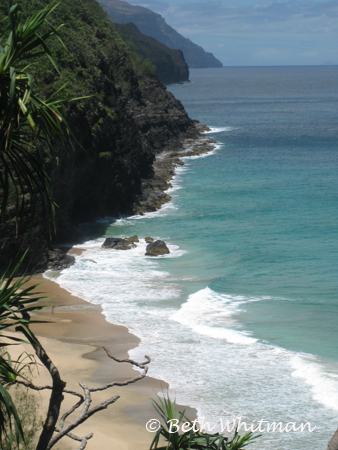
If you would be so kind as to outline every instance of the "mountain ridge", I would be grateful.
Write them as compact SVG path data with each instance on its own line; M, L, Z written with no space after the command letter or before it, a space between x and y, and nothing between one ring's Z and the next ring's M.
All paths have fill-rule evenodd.
M206 51L201 47L184 37L171 27L160 14L154 12L149 9L142 6L135 6L121 0L98 0L113 21L117 23L125 23L130 22L134 23L141 32L146 35L154 38L168 47L174 49L178 49L182 50L184 57L190 69L191 68L223 67L223 64L211 53Z
M181 50L177 50L169 48L152 37L147 36L140 32L136 25L130 22L126 24L120 24L114 23L115 27L127 43L131 45L132 49L134 50L145 59L148 59L155 67L154 73L164 84L181 83L189 80L189 69Z

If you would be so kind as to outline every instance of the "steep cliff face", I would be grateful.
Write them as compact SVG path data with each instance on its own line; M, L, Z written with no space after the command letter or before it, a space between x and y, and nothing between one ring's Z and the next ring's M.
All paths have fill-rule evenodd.
M55 43L54 50L62 76L61 80L52 68L41 64L34 72L37 87L43 95L55 91L69 76L73 77L69 85L70 94L78 96L92 94L89 100L71 103L67 114L69 123L78 143L74 143L75 151L57 147L55 157L46 161L46 169L51 176L56 207L55 233L53 227L43 229L41 223L41 210L37 214L33 229L28 216L18 230L18 237L12 207L0 224L0 247L4 244L0 264L3 268L19 249L24 250L30 245L31 265L41 269L45 268L50 257L50 250L58 242L71 242L79 238L73 226L80 222L93 220L102 216L133 212L137 206L137 201L142 191L142 180L152 176L152 164L157 153L166 149L180 147L183 138L196 138L198 132L180 102L176 100L159 79L147 72L147 67L133 61L123 41L116 32L113 25L95 0L62 0L53 19L53 24L65 23L61 36L71 53L64 52L59 44ZM47 4L48 0L38 0L34 3L36 10ZM31 6L30 0L21 0L23 8ZM4 13L3 4L0 8L0 15Z
M197 45L190 40L185 38L169 25L161 15L150 10L142 6L135 6L120 0L99 0L100 3L108 13L112 20L117 23L125 23L130 22L134 23L143 34L150 36L172 49L178 49L182 50L184 57L190 68L223 67L222 63L211 53L206 51L201 47Z
M162 81L166 84L179 83L189 80L189 69L181 50L170 49L170 48L151 37L147 36L140 32L138 28L132 23L126 24L115 24L115 26L118 31L126 41L132 43L132 48L145 59L149 59L155 67L154 74Z

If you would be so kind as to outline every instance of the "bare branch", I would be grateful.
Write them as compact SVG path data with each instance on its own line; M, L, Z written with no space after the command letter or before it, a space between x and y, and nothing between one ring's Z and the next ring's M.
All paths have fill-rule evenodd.
M41 386L37 386L32 383L26 381L18 380L17 379L16 383L24 386L33 390L39 391L44 390L52 390L53 388L52 386L48 385ZM63 392L69 394L79 397L84 401L84 399L83 395L75 391L70 390L68 389L64 389Z
M108 348L107 347L103 347L103 348L106 352L108 356L109 357L114 360L118 362L126 362L141 368L145 368L143 367L151 362L151 358L149 356L145 355L146 361L142 363L139 363L133 360L129 359L119 359L112 355Z
M85 438L84 437L80 445L77 449L78 450L84 450L87 445L87 439Z
M85 439L88 440L92 438L93 437L93 433L88 434L88 435L83 437L79 437L71 433L69 433L65 436L69 437L74 440L82 442L84 438Z
M19 327L15 330L22 332L35 350L37 356L50 373L53 382L52 386L47 385L41 386L36 386L30 382L18 380L18 384L37 391L48 390L52 390L51 394L47 416L36 450L49 450L61 439L66 436L74 440L81 441L81 443L77 450L83 450L87 445L88 440L92 438L93 433L81 438L71 432L93 415L119 400L118 394L112 397L91 408L92 399L90 394L93 392L102 391L114 386L125 386L136 382L146 376L148 369L148 364L152 361L149 357L145 355L146 361L139 363L130 359L119 359L113 356L107 348L103 347L108 357L118 362L125 362L133 365L143 370L138 376L123 382L111 382L99 387L90 388L84 383L80 382L79 385L83 389L84 395L80 394L75 391L65 389L66 384L61 378L58 369L52 362L39 341L28 327ZM79 397L79 401L70 408L60 419L58 429L56 427L64 392ZM82 410L77 418L64 427L65 419L83 404ZM29 321L29 314L22 312L23 316ZM54 431L57 434L53 437Z
M78 392L66 389L64 389L63 392L64 393L70 394L79 397L80 399L77 403L72 406L69 410L64 413L59 422L59 427L55 430L57 431L63 428L66 418L76 410L84 401L84 396ZM17 380L17 384L22 385L33 390L39 391L44 390L52 390L53 388L52 386L48 385L41 386L37 386L29 382L25 381ZM81 440L80 437L79 440Z
M328 445L327 450L338 450L338 428L332 437Z
M129 363L142 369L144 371L138 376L123 382L113 382L105 384L106 385L90 388L90 392L102 391L111 387L116 386L125 386L134 383L139 380L144 378L148 372L148 368L147 364L151 363L151 358L145 354L146 361L142 363L139 363L130 359L119 359L113 356L109 350L105 347L102 348L106 351L108 357L118 362L124 362Z
M52 438L48 445L47 450L51 449L60 439L67 435L73 430L88 419L90 417L99 411L106 409L109 405L114 403L118 400L119 396L114 396L107 400L90 409L89 408L92 400L91 399L90 390L84 383L80 382L79 385L83 388L85 395L85 402L82 410L78 418L60 430L59 428L57 435Z
M130 359L124 359L122 360L114 357L107 348L103 347L109 357L118 362L127 362L144 370L139 376L124 382L114 382L106 384L103 386L93 388L89 388L85 383L81 382L79 384L84 392L84 404L79 417L63 428L64 421L60 420L60 427L56 430L57 434L50 442L47 448L49 450L61 439L65 436L69 436L74 429L84 422L90 417L99 411L106 409L109 405L114 403L118 400L119 396L114 396L100 403L96 406L90 409L90 406L92 402L91 395L92 392L102 391L114 386L124 386L135 382L145 377L148 370L147 364L149 364L151 360L148 356L145 355L146 361L142 363L139 363ZM81 442L81 446L79 447L84 449L87 444L87 438L85 437ZM77 408L74 408L80 406L80 402L72 408L73 410L69 410L66 414L67 416Z
M79 401L75 404L67 411L64 413L59 422L59 426L57 430L56 431L60 430L63 428L66 418L71 414L84 402L84 398L82 395L78 394L81 397Z

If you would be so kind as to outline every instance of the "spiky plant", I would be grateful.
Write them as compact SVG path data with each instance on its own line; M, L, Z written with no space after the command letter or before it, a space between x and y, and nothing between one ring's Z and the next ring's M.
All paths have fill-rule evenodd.
M161 417L164 424L160 426L156 433L149 450L241 450L260 435L254 435L251 431L240 436L237 430L231 440L224 436L218 433L212 434L206 433L198 429L186 416L184 411L179 413L176 409L176 402L170 400L169 396L162 398L158 397L158 402L152 400L155 409ZM164 446L158 446L161 436L168 444ZM186 427L189 431L179 433L184 423L188 425Z
M9 328L15 331L15 327L20 326L30 335L30 331L27 325L36 322L29 319L29 312L44 309L38 302L46 298L36 291L40 284L28 286L26 283L31 280L32 276L27 277L23 276L17 278L17 275L28 250L27 250L17 264L11 263L7 269L0 278L0 335L8 341L0 343L0 449L4 439L8 442L16 441L18 446L20 438L24 439L21 423L14 403L7 389L15 384L18 379L26 379L24 373L31 365L35 365L35 361L33 357L26 353L22 354L17 360L12 360L9 352L3 349L17 343L26 343L21 339L17 338L11 334L3 333Z
M65 104L76 99L64 98L62 91L66 85L46 99L40 98L34 90L34 81L30 71L31 66L38 61L40 64L50 61L54 68L58 72L57 67L48 44L49 40L54 37L64 45L57 32L61 26L54 28L48 19L58 4L47 7L23 23L19 5L11 5L11 0L8 0L8 27L3 36L0 36L0 185L2 189L1 214L5 213L9 200L10 189L15 200L16 212L16 219L23 217L26 197L29 196L31 217L34 218L37 204L40 198L44 211L47 204L51 218L54 214L54 206L50 180L44 168L44 157L53 155L55 139L62 143L69 142L70 130L65 117Z

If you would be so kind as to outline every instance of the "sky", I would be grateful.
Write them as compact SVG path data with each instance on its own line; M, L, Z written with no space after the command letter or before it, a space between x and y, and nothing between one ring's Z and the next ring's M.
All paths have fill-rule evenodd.
M327 1L323 0L302 1L292 0L267 1L241 0L126 0L131 4L144 6L160 14L165 18L166 22L183 35L213 54L226 66L304 65L320 65L328 62L338 64L338 0Z

